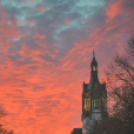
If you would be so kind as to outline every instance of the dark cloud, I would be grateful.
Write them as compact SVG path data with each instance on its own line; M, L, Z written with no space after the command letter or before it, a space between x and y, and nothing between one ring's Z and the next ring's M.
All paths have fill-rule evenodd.
M91 16L91 21L90 19L88 23L90 24L88 25L92 25L93 29L96 28L100 27L101 25L101 27L106 25L106 21L107 17L106 12L103 10L105 9L99 8L95 14L93 14L92 18Z
M87 34L84 27L85 27L86 23L84 20L94 13L98 13L98 8L102 7L99 5L94 6L90 6L90 2L84 3L84 2L80 5L78 4L82 1L78 1L76 2L72 0L68 1L60 1L56 0L58 1L44 1L42 4L38 2L33 6L35 7L26 7L22 6L20 7L22 11L23 15L25 19L23 20L33 20L35 21L36 29L31 27L26 26L24 27L20 26L22 27L19 28L26 32L31 30L30 34L29 39L31 39L33 35L32 31L37 30L39 33L47 35L45 40L47 46L54 46L58 43L62 57L64 52L65 53L74 47L74 42L78 42L83 39L86 35ZM30 12L35 8L39 7L39 5L45 6L46 10L44 13L40 13L34 12L31 14ZM94 19L92 24L96 23L100 23L97 25L101 25L104 21L102 16L101 13L95 18L97 19ZM32 49L39 49L36 47L40 47L36 44L35 44L34 40L28 40L27 45ZM63 20L67 18L71 21L73 25L71 27L67 26L67 24ZM12 3L9 7L7 6L8 9L13 9L9 11L13 13L15 12L12 10L21 10L13 7L12 8ZM81 24L84 26L79 26L77 25ZM74 32L73 36L70 35L72 35L72 31ZM97 20L101 19L101 21L100 22ZM17 1L15 1L15 2L17 6ZM57 27L54 27L56 23ZM54 38L56 34L57 38ZM5 6L6 8L6 3ZM89 9L88 7L89 4ZM27 8L25 9L22 8Z
M40 91L45 91L46 89L46 87L45 86L41 86L33 84L33 91L37 92Z
M39 63L36 61L32 59L34 58L24 58L23 60L19 60L13 63L18 67L26 65L30 65L35 63Z
M51 108L45 107L41 108L37 109L36 108L35 113L39 114L40 113L51 113L52 109L51 111Z
M34 66L35 65L27 67L30 68L32 70L38 70L39 68L40 67L36 65Z
M132 12L133 10L134 1L132 0L126 1L128 0L124 0L123 2L123 6L125 10Z
M37 121L38 120L34 118L30 118L26 121L28 121L32 123Z
M10 55L8 54L7 56L9 60L14 61L15 62L21 58L23 57L18 54Z
M58 107L56 106L60 105L60 100L45 100L43 101L38 101L37 104L38 106L43 107Z
M29 104L29 100L15 100L14 103L19 103L23 105L25 105Z

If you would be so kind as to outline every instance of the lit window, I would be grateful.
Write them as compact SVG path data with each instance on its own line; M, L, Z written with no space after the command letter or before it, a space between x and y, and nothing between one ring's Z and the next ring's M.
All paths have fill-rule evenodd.
M86 111L90 111L91 104L89 103L91 103L90 100L91 99L85 99L84 106L84 107Z
M97 71L97 67L95 66L93 66L93 71Z
M99 100L94 100L94 109L98 109L99 107Z
M86 100L86 106L88 110L89 108L89 100Z

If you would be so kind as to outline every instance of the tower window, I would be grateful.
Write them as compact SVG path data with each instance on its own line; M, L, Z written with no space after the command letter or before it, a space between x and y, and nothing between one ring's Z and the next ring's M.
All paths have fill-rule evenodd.
M90 102L91 104L90 99L89 97L89 99L85 99L84 106L84 107L86 111L90 111L90 106L91 108Z
M94 100L94 109L98 109L99 107L99 100Z
M95 66L93 66L93 71L97 71L97 67Z
M86 106L88 110L89 107L89 100L86 100Z

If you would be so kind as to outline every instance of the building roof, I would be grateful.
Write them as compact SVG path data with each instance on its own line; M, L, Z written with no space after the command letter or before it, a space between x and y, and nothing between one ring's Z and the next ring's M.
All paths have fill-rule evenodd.
M106 83L102 83L104 84L101 84L101 91L105 93L107 93L106 87Z
M84 92L83 90L84 93L89 92L87 90L88 84L83 83L83 88Z
M97 66L98 64L94 56L93 59L91 63L91 66Z
M95 52L93 50L93 59L91 63L91 66L97 66L98 64L95 58Z
M89 83L88 84L84 82L83 85L83 93L93 92L92 93L94 92L96 95L96 93L100 94L103 93L107 93L106 88L106 84L105 83L101 84L100 83L98 77L98 69L97 68L98 64L95 58L95 54L93 50L93 59L91 63L91 78Z
M82 128L74 128L74 131L73 129L72 134L82 134Z
M83 84L83 93L92 92L91 88L92 90L93 88L95 83L92 83L92 82L88 84L84 83ZM101 92L107 93L106 87L106 83L102 83L104 84L99 84L97 85L101 87L100 88ZM89 88L89 89L88 90L88 88Z

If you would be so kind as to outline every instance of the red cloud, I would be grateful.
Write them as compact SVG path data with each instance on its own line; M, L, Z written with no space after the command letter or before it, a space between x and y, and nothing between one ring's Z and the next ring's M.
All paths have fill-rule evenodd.
M103 71L107 66L107 64L115 51L119 50L122 52L124 51L119 48L121 48L128 37L121 34L122 32L127 33L133 27L132 22L132 15L126 20L130 27L131 28L123 28L125 27L115 29L122 24L122 21L116 19L116 15L119 15L120 11L116 8L119 6L121 10L122 9L118 2L108 6L110 8L105 8L108 16L107 24L94 29L91 34L87 37L83 37L83 41L75 42L73 48L66 53L65 56L60 57L60 49L49 46L46 45L46 35L36 31L29 36L28 34L22 33L21 34L17 26L15 18L7 22L6 17L8 15L5 11L1 10L3 12L0 23L1 27L0 32L1 30L0 42L1 46L0 53L2 53L0 59L1 64L0 65L0 104L2 104L4 109L7 111L8 115L5 120L8 122L8 127L12 129L17 133L27 134L53 133L57 134L62 133L69 134L74 127L81 127L81 103L82 83L84 80L87 84L90 79L90 64L93 57L92 52L93 42L95 47L95 55L98 62L99 73L99 77L100 81L106 80ZM17 39L20 35L23 39L17 45L12 42L13 39ZM70 25L72 24L67 17L64 21L66 24ZM112 9L116 9L114 13L112 13ZM115 30L114 34L110 31ZM6 39L10 39L9 43ZM33 22L29 21L30 25Z

